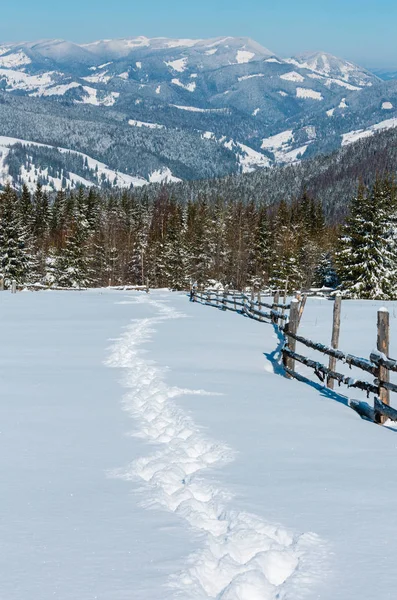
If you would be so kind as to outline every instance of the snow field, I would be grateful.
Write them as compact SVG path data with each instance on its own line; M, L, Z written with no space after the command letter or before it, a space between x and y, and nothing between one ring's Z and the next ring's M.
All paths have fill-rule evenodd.
M193 529L203 533L204 548L190 556L185 570L174 575L170 583L178 598L232 600L274 600L278 598L295 598L303 580L312 582L316 580L321 546L318 537L313 534L294 535L282 527L267 523L258 516L228 509L231 502L230 494L204 479L202 472L232 461L234 453L227 445L210 440L192 420L173 400L184 395L212 396L210 392L199 390L193 391L166 385L163 371L147 358L141 346L151 340L155 327L168 320L181 320L185 315L161 301L156 301L146 297L137 297L136 304L148 304L158 310L158 316L141 320L130 325L125 334L114 344L107 365L125 369L123 383L128 390L123 399L124 408L138 423L138 430L135 435L162 447L150 456L135 460L126 471L119 473L120 478L142 480L145 485L146 505L160 506L184 519Z

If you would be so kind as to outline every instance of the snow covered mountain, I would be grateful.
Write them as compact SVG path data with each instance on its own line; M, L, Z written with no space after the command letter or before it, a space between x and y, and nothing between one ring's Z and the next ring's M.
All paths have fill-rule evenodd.
M200 40L137 37L117 40L102 40L80 45L61 40L0 44L0 135L44 144L55 149L53 153L46 151L47 164L37 171L43 172L59 159L55 148L65 147L91 157L114 171L149 182L153 173L166 173L177 179L192 179L250 171L277 163L288 163L340 147L349 132L366 131L383 122L397 117L396 82L383 82L375 75L351 63L322 52L283 59L250 39L229 37ZM19 150L13 156L13 168L9 169L10 155L4 159L3 174L13 172L17 184L24 181L28 158ZM103 185L110 185L106 176Z

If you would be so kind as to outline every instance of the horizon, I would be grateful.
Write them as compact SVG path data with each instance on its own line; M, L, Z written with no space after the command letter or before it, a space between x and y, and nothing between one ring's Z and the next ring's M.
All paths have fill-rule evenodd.
M40 0L34 4L29 0L20 0L19 5L4 6L0 30L1 43L17 43L23 40L35 41L40 40L61 39L80 44L106 39L124 39L137 37L187 39L205 39L219 37L249 37L282 58L312 52L325 52L368 68L397 68L397 44L391 47L390 40L394 39L394 20L397 16L397 6L389 0L381 0L377 4L352 0L348 7L340 0L320 6L312 0L297 5L291 0L286 0L282 6L275 6L266 0L251 0L242 8L237 0L221 0L215 4L209 0L203 0L199 6L185 4L182 0L173 0L171 9L159 0L154 0L138 7L125 0L115 0L112 4L112 10L100 10L108 7L104 1L86 0L83 5L77 0L70 0L67 8L54 7L50 0Z
M0 40L0 44L21 44L61 41L66 42L82 47L93 44L97 42L104 42L114 40L126 40L144 38L150 40L158 39L179 40L190 40L194 41L231 38L235 39L246 38L261 45L264 48L272 52L276 56L283 59L314 54L324 54L348 61L364 68L378 70L390 68L395 66L397 70L397 61L388 65L384 63L369 65L362 61L355 60L347 56L335 53L323 48L319 48L303 49L299 51L290 53L282 52L277 52L267 45L248 35L224 36L220 35L205 37L201 37L197 36L193 37L162 35L149 36L142 34L131 35L112 37L100 37L89 39L84 39L78 41L64 37L44 37L32 39Z

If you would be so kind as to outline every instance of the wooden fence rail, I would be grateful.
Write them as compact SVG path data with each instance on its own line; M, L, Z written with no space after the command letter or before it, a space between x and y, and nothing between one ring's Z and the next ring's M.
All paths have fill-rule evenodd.
M273 301L267 299L270 293L252 289L250 294L226 288L222 290L208 289L204 291L192 290L191 299L219 309L237 312L258 321L272 323L284 336L284 346L282 352L284 368L288 377L302 380L302 375L295 370L295 363L297 362L313 370L315 375L330 389L334 389L334 382L364 391L368 394L375 394L374 408L357 401L350 401L350 406L362 416L381 424L388 419L397 421L397 410L390 406L390 392L397 393L397 384L390 383L390 371L397 372L397 360L389 358L389 315L387 309L383 308L378 311L377 326L377 352L372 352L368 359L344 352L338 348L340 330L342 299L340 295L335 296L331 342L330 346L309 339L297 334L307 298L306 294L297 293L290 303L280 301L280 292L274 291ZM338 361L360 370L374 377L373 383L345 375L335 369ZM329 366L296 352L297 343L329 357ZM262 310L267 307L268 313ZM285 301L287 296L283 291Z

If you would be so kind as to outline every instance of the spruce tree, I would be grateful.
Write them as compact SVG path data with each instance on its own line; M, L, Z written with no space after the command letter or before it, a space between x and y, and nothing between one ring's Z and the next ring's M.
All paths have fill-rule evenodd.
M28 246L28 235L21 223L21 218L18 208L18 200L16 194L8 184L0 198L0 208L1 212L0 225L0 262L2 275L4 279L5 286L9 287L13 279L19 284L34 283L36 278L34 258Z
M378 180L370 191L361 185L356 196L352 201L350 215L339 239L339 246L336 255L337 272L341 282L341 288L347 297L356 298L389 300L394 297L396 285L396 271L397 255L393 242L390 216L395 210L395 199L393 189L390 183Z

